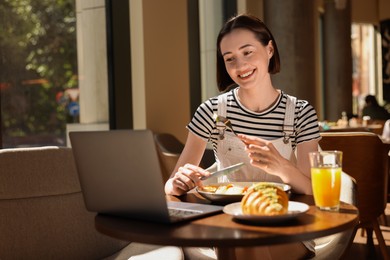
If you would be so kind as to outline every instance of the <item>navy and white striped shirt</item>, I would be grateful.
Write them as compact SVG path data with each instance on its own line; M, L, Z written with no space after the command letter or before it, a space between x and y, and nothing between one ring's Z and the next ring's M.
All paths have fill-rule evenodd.
M237 99L235 90L228 91L226 111L226 117L231 121L233 129L237 133L245 134L259 137L268 140L273 140L283 137L283 124L286 111L286 104L288 95L283 92L275 104L265 111L258 113L250 111L241 105ZM291 138L293 150L300 143L320 138L318 120L315 109L306 101L297 99L295 108L294 125L294 133ZM206 141L211 141L213 145L214 150L216 150L218 138L218 133L213 115L217 114L218 106L218 96L209 99L199 106L187 128L192 132Z

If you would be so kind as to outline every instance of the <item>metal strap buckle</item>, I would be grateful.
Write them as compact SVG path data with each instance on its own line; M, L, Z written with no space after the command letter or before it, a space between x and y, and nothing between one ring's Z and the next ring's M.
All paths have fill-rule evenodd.
M283 141L285 144L289 143L289 141L291 137L293 134L294 130L293 125L283 125ZM290 134L286 133L288 132L292 133ZM284 129L287 128L289 129Z
M223 140L224 138L226 127L226 125L222 124L223 125L217 124L216 123L216 127L218 131L218 134L219 140Z

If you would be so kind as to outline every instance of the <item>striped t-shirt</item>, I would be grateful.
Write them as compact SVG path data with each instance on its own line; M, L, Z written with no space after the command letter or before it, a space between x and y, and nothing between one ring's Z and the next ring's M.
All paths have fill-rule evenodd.
M228 92L227 96L226 117L232 122L232 127L236 133L246 134L259 137L268 140L273 140L283 137L283 128L284 118L286 111L286 104L288 95L282 92L277 101L274 105L265 111L259 113L253 112L247 109L240 104L236 96L236 90L234 89ZM292 147L294 151L297 144L307 141L320 138L318 120L315 109L306 101L297 99L296 101L294 123L294 133L291 137ZM217 114L218 106L218 96L209 99L200 105L194 115L187 127L190 131L206 141L211 141L215 152L217 148L218 132L213 114Z

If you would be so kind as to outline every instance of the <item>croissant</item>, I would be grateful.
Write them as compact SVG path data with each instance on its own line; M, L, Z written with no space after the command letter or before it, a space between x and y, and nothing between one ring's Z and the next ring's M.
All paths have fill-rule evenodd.
M244 196L241 201L241 206L243 214L266 215L279 215L287 213L288 209L288 196L286 192L281 188L271 184L265 183L258 183L248 189L247 193Z

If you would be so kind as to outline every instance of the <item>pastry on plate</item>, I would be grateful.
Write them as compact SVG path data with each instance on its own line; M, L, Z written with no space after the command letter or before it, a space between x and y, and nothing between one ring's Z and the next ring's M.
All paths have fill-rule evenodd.
M270 184L266 183L258 183L249 188L244 196L241 201L241 206L243 214L264 215L279 215L286 214L288 210L288 201L289 201L287 193L281 188L275 185Z

